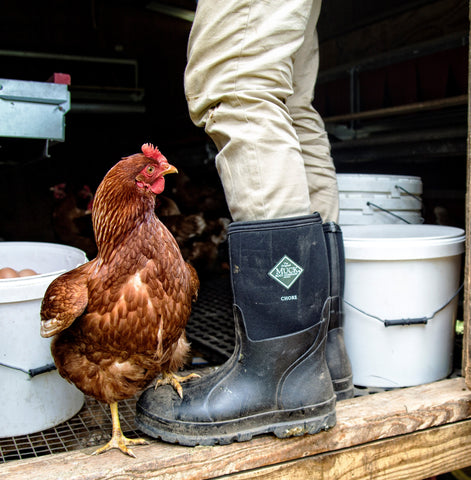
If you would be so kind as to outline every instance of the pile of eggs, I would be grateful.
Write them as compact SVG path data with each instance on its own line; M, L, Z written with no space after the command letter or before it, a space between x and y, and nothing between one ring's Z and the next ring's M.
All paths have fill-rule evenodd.
M25 277L34 275L38 275L38 273L31 269L23 269L19 271L9 267L5 267L0 269L0 279L7 279L12 278Z

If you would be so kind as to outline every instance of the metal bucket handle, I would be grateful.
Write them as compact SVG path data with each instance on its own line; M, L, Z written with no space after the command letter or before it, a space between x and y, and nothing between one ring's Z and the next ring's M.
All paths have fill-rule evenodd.
M344 298L344 302L352 308L361 313L369 317L379 321L383 323L385 327L396 326L404 326L411 325L426 324L438 313L450 304L463 288L464 284L461 285L451 298L447 300L444 304L437 309L431 314L427 316L414 318L390 319L383 319L379 317L366 312L363 310L355 306L346 300Z
M394 213L389 210L369 201L367 201L366 204L369 207L373 207L388 214L397 218L407 224L408 224L412 223L402 217ZM407 195L412 197L421 202L421 201L420 197L414 194L413 194L404 188L398 185L395 185L395 188L402 191Z
M6 364L0 362L0 366L1 366L19 371L20 371L27 374L30 378L32 378L38 375L52 371L56 369L56 367L54 363L52 363L38 367L29 369L27 370L23 368Z

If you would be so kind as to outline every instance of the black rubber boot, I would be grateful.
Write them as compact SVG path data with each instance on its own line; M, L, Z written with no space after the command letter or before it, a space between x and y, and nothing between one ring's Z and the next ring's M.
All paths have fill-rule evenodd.
M138 428L150 436L169 442L192 446L221 444L250 440L254 435L273 433L279 438L316 433L335 424L335 396L325 356L325 346L330 308L329 285L329 266L322 222L318 213L309 216L287 219L250 222L235 222L228 228L232 286L234 295L235 349L230 359L216 371L202 378L183 383L183 399L179 397L171 386L163 386L145 391L138 400L136 421Z
M335 392L338 400L354 397L354 389L352 379L352 370L350 361L345 346L343 330L343 308L342 304L345 278L345 258L343 240L341 229L335 222L328 222L323 225L328 253L330 269L330 286L331 304L326 351L327 364L330 372Z

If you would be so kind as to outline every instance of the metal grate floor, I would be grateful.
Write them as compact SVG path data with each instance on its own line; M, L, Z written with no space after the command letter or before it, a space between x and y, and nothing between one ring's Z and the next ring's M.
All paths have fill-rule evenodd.
M81 449L86 447L99 446L107 442L111 436L112 423L109 407L90 397L86 397L84 405L80 412L68 421L41 432L13 437L0 438L0 463ZM206 364L221 364L232 354L234 342L234 329L232 321L232 296L228 276L203 283L198 300L195 304L187 329L187 334L193 348ZM134 424L136 397L119 403L119 413L123 431L130 439L144 436L136 429Z
M232 354L234 347L234 330L232 306L233 302L229 277L227 276L204 282L200 289L198 300L193 307L191 316L186 329L188 339L191 343L193 350L201 352L202 356L210 363L215 364L220 364L227 360Z
M84 405L78 414L69 420L55 427L33 434L4 438L0 438L0 462L3 463L14 460L19 460L51 454L71 451L93 446L99 446L105 444L111 437L111 431L112 425L109 407L90 397L86 397ZM135 405L137 398L119 402L119 413L123 432L130 438L136 438L143 435L134 428Z

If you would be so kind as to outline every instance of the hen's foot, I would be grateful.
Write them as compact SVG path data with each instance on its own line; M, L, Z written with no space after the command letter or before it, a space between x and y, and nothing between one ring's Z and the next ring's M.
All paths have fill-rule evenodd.
M112 438L107 444L93 452L92 455L97 455L116 448L127 455L136 458L135 454L127 447L134 445L143 445L149 443L144 439L140 438L134 439L130 439L124 436L120 424L118 412L118 402L110 404L110 408L112 420Z
M155 390L160 386L165 385L171 385L182 399L183 395L181 383L182 383L193 378L200 378L200 375L193 373L185 376L181 376L171 373L166 372L162 374L162 378L156 381Z
M122 433L115 435L114 433L111 439L107 444L93 452L92 455L97 455L105 452L115 448L119 449L122 452L136 459L136 456L131 449L128 448L128 446L149 444L146 440L142 438L132 439L126 438Z

